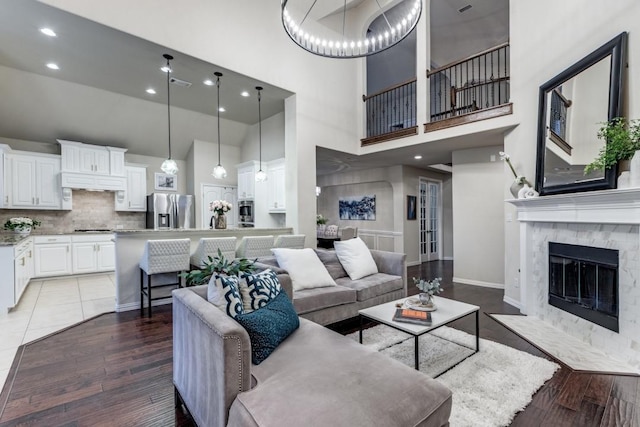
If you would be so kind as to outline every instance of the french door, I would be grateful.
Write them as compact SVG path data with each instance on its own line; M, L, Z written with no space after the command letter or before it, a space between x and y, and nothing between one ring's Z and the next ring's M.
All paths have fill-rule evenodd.
M202 183L201 186L201 195L202 193L201 208L202 228L208 228L211 226L213 213L209 209L209 203L215 200L224 200L232 204L232 209L227 216L227 227L232 228L236 227L238 214L237 199L237 190L235 186L222 186Z
M441 246L442 236L442 182L430 180L424 178L420 178L419 183L419 228L420 262L438 260L442 258L442 250Z

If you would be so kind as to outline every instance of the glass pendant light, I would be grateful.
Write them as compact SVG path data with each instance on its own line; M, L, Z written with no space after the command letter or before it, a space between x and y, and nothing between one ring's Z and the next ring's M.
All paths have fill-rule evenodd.
M221 164L220 157L221 159L220 152L221 141L220 134L220 78L223 74L219 72L215 72L214 74L217 78L216 82L217 90L217 123L218 145L218 164L214 168L212 172L212 176L217 179L222 179L226 178L227 174L226 170Z
M170 62L173 58L170 54L164 54L163 56L166 60L166 68L165 66L167 81L167 104L168 126L168 158L164 160L161 166L161 170L165 173L171 175L175 175L179 170L176 161L171 158L171 131L170 108L170 75L171 71Z
M267 180L267 174L262 170L261 151L261 140L262 142L261 133L261 92L263 88L257 85L256 89L258 92L258 97L257 95L258 100L259 124L259 169L255 175L255 180L258 182L263 182Z

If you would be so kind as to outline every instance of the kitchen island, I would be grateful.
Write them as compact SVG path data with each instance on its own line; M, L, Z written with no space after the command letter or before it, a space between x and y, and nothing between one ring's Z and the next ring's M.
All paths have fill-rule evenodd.
M158 239L180 239L189 238L191 242L191 254L195 251L200 238L231 237L236 237L238 245L244 236L257 236L276 235L292 234L292 228L231 228L227 229L164 229L114 230L115 237L116 265L115 273L116 277L116 311L126 311L140 308L140 274L139 263L143 254L146 241ZM166 279L168 283L175 281L175 275L168 274ZM169 301L155 301L153 305L171 302Z

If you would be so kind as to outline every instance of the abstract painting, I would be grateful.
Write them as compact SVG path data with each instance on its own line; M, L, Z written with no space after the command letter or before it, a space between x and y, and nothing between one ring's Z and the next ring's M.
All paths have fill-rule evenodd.
M376 220L376 202L375 204L376 196L374 195L365 195L363 196L359 196L343 197L339 198L339 218L342 220Z

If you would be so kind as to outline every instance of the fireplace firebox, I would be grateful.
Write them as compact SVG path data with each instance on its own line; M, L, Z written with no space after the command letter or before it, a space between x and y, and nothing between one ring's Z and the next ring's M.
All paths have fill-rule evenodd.
M618 315L618 263L619 255L617 250L549 242L549 304L555 307L585 319L615 332L619 332Z

